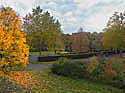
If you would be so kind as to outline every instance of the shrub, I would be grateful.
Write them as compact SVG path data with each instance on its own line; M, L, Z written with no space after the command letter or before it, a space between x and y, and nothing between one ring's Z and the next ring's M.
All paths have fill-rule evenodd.
M116 75L113 79L114 85L115 86L119 87L120 88L125 88L125 62L120 61L122 60L117 60L117 62L113 62L112 64L112 68L115 72L116 71L117 74Z
M60 75L67 76L74 78L81 78L85 77L85 72L87 71L84 71L86 66L85 67L86 62L59 62L61 63L53 64L52 68L51 68L53 73Z
M110 58L107 60L107 64L106 62L104 69L105 75L107 80L111 80L106 82L112 83L112 85L120 88L125 88L125 72L124 74L125 70L125 67L124 69L125 65L124 59L118 58Z
M104 77L104 65L105 64L102 63L98 64L98 66L92 71L91 75L92 79L99 81L102 81L100 80L104 79L105 75Z
M62 73L63 65L59 64L53 64L52 68L51 69L54 74L61 75Z
M57 64L63 64L70 61L69 60L69 59L62 57L61 57L57 60Z
M121 73L117 73L117 74L113 79L113 86L120 88L125 88L125 73L123 72L119 72Z
M75 78L83 78L85 74L84 71L84 64L80 62L68 62L70 63L65 63L64 66L64 70L63 75L65 76L69 76Z
M112 69L112 63L116 60L113 58L109 58L111 59L108 59L104 67L104 72L107 77L112 79L115 75L116 77L116 73L115 70Z
M125 62L113 62L112 65L112 69L116 71L117 73L125 71Z
M64 63L65 63L69 61L67 58L60 57L57 61L57 63L53 64L52 71L54 73L60 75L62 74L64 66L63 67Z
M91 74L93 71L94 70L96 69L99 63L96 56L90 58L89 59L86 70L87 70L87 72Z
M93 80L98 82L102 82L108 84L113 84L111 85L119 88L125 88L125 63L123 59L119 58L103 58L101 59L96 57L92 57L90 58L89 58L88 62L80 62L78 61L74 62L70 62L70 60L66 61L65 62L63 58L62 62L60 59L58 63L53 65L52 70L52 72L56 74L70 77L75 78L83 78L88 79L93 81Z

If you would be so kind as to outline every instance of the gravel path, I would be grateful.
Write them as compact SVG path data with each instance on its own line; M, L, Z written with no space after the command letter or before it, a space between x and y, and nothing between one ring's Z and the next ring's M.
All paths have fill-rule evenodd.
M27 68L21 68L18 70L42 70L46 68L48 68L52 66L52 64L29 64L28 63Z

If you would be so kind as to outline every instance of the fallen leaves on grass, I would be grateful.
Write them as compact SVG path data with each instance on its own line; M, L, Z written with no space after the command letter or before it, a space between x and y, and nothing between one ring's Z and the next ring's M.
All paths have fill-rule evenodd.
M37 76L33 76L35 75L31 72L21 71L10 71L12 72L8 72L8 74L6 74L2 72L1 72L0 76L5 77L3 78L7 78L11 81L14 81L18 84L23 88L26 89L31 88L37 86L41 85L40 84L39 80L35 77Z

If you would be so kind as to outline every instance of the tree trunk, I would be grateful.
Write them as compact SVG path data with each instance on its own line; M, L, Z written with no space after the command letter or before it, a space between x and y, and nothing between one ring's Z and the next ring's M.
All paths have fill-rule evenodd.
M39 48L39 56L41 56L41 48Z

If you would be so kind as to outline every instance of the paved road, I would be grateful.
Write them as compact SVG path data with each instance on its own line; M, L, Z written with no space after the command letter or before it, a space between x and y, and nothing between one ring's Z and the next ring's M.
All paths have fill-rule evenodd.
M38 57L40 56L29 56L28 58L29 62L38 62Z
M29 64L28 63L27 68L21 68L18 70L42 70L46 68L48 68L52 66L52 64Z

